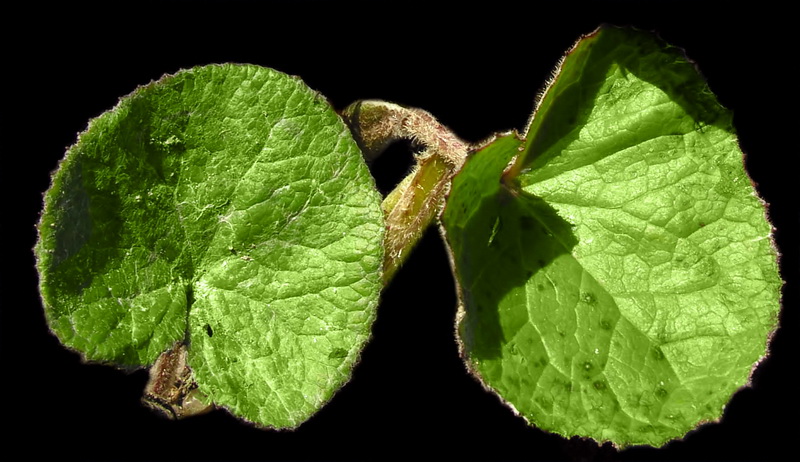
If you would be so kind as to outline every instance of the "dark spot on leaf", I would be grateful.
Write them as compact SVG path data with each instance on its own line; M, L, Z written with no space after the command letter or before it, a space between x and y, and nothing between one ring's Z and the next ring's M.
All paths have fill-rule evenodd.
M656 390L656 394L659 398L664 399L668 394L667 390L663 388L659 388Z
M705 122L701 121L697 121L695 124L695 130L701 133L705 133L707 125Z
M537 284L537 290L539 291L543 291L544 289L544 285L542 283L538 283L540 284Z
M343 358L347 356L347 352L348 351L343 348L335 348L329 353L328 357L331 359L339 358Z
M593 369L593 365L591 362L587 361L588 362L584 362L583 366L584 370L589 371L590 371Z
M597 303L596 296L591 292L581 292L580 299L581 297L581 301L589 305L594 305Z
M601 328L602 329L608 331L612 329L612 327L613 327L611 322L607 320L601 320L599 324Z
M205 324L205 329L208 336L210 339L213 335L213 331L210 325L209 324Z
M606 389L606 384L604 381L600 380L593 382L593 386L596 390L601 391L602 391Z
M518 354L518 350L516 344L514 343L510 343L509 345L509 349L510 353L514 355Z
M664 360L665 356L663 352L659 347L655 347L652 351L652 356L657 360Z

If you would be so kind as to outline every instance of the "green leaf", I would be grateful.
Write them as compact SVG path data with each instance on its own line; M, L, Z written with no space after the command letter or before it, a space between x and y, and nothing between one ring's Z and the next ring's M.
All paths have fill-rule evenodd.
M36 252L46 313L50 326L63 343L83 353L87 359L129 366L148 365L176 342L188 342L189 362L201 391L212 401L261 426L295 427L309 417L346 382L370 331L381 287L383 220L378 193L349 131L324 98L310 90L300 80L269 69L246 65L213 65L180 72L140 88L120 101L117 107L92 121L62 162L45 197Z
M578 43L567 55L539 105L523 141L504 135L475 154L456 177L442 219L455 264L461 299L459 333L466 361L475 374L533 425L567 436L579 435L624 446L638 444L661 445L704 422L717 420L734 392L746 384L753 367L764 355L769 334L776 328L781 283L764 208L744 170L729 112L722 108L682 52L643 32L603 27Z

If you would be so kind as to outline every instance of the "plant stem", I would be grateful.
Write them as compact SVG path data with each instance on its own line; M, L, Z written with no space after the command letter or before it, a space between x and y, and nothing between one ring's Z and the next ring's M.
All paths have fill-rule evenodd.
M145 388L143 399L144 403L155 410L162 412L168 417L177 419L205 413L213 409L213 405L204 404L203 395L198 389L192 372L187 363L187 346L183 343L179 343L169 350L162 353L150 369L150 378Z
M409 139L425 148L416 155L416 164L412 172L398 184L396 188L386 196L382 204L386 223L384 242L383 283L387 285L429 225L441 210L453 176L463 165L471 146L458 138L430 114L419 109L405 107L381 101L366 100L353 103L344 110L343 115L366 158L370 160L376 158L395 140Z

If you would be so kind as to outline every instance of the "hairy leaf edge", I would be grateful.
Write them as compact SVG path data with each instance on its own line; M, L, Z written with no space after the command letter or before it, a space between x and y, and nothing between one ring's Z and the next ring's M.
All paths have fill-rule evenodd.
M633 447L649 446L645 444L620 445L613 441L607 439L599 441L591 437L563 434L548 430L543 430L530 421L510 402L501 396L499 392L490 386L474 366L467 355L465 343L459 332L461 324L466 313L461 286L453 252L442 219L450 193L448 189L444 202L445 206L440 209L437 219L440 234L444 242L453 276L457 299L457 308L454 326L455 338L459 353L466 370L486 392L492 394L516 416L522 418L528 426L546 433L554 433L566 439L592 440L599 446L609 442L617 451ZM783 288L786 282L780 277L782 256L775 242L775 228L770 219L769 205L758 192L757 184L753 181L748 170L743 169L751 185L754 195L760 203L764 211L764 219L770 226L769 240L775 259L780 281L778 303L778 317L772 330L767 334L764 354L753 363L745 383L732 392L727 402L720 410L719 418L712 420L700 420L697 425L682 436L665 441L659 447L663 447L674 442L683 441L709 424L719 423L725 419L727 406L741 390L753 387L754 376L760 365L768 359L771 353L770 349L773 339L780 327L783 310ZM603 24L590 33L581 35L556 63L549 77L535 97L533 110L525 125L524 133L527 133L539 111L541 103L548 91L558 78L565 59L572 54L583 40L595 36L605 28L618 27L608 24ZM470 151L467 160L454 175L455 178L474 154L490 145L500 137L513 136L524 142L526 138L516 130L497 132L483 141L476 143ZM513 170L518 154L511 158L500 181L504 182L510 176L516 176ZM695 61L688 57L685 49L670 45L679 50L694 68L700 78L707 82ZM734 126L732 134L742 155L742 163L746 167L747 153L742 149ZM659 40L666 43L656 31L649 31ZM725 110L729 110L717 101Z
M56 174L61 170L63 164L71 154L72 150L93 127L97 120L106 114L118 110L123 102L167 80L201 67L250 66L265 67L260 65L247 63L224 62L183 68L173 73L165 73L159 78L138 86L129 93L119 97L113 107L103 111L89 120L85 129L77 133L75 141L67 147L63 156L50 172L48 188L42 193L42 207L35 225L37 239L32 251L34 255L34 265L38 279L37 288L49 334L56 338L61 347L77 355L82 365L95 364L112 367L129 375L141 369L149 370L154 363L137 365L126 365L110 361L89 359L84 352L63 343L51 326L49 313L52 308L45 299L43 292L44 283L40 270L40 263L45 253L40 244L42 239L41 230L43 217L53 205L48 202L47 197L52 188ZM292 427L274 427L257 423L236 414L225 406L214 403L206 403L216 409L221 409L239 421L257 428L283 432L294 431L310 420L332 401L339 392L352 380L354 371L361 362L363 350L371 342L373 335L372 327L377 317L377 309L380 304L379 297L374 306L370 307L371 315L368 321L370 327L368 336L359 347L348 376L336 390L305 420ZM324 101L346 129L353 136L350 127L344 120L341 114L322 93L310 87L300 76L289 74L273 69L308 88L314 96ZM183 338L167 347L162 353L170 351L181 344L188 344L189 336L188 311L187 320ZM377 195L377 188L374 177L370 174L371 184ZM379 279L383 279L383 266L379 270ZM382 229L382 240L385 234L385 225ZM363 152L358 148L364 159Z

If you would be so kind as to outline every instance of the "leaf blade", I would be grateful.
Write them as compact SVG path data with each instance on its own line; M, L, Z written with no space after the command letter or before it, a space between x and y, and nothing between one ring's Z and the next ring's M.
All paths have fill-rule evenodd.
M85 352L89 359L144 366L177 341L189 341L188 360L200 389L210 400L259 425L281 428L298 426L346 382L370 333L381 286L383 220L378 193L349 131L324 99L296 79L272 70L248 65L213 65L182 71L136 91L111 112L95 120L63 162L48 195L73 194L87 189L86 181L61 182L75 173L74 163L91 163L82 170L100 179L91 182L85 209L69 207L68 201L50 198L40 226L42 234L37 250L47 311L53 328L65 344ZM98 287L122 290L141 307L149 301L141 286L144 270L151 271L156 299L176 283L169 322L154 316L131 323L102 322L102 316L86 307L86 294L94 290L75 283L82 273L98 279ZM95 336L76 342L69 335L69 324L75 324L75 312L86 312L81 318L90 329L127 337L137 327L154 332L169 325L173 335L142 351L135 342L104 341L111 353L94 354ZM273 339L304 345L289 368L252 360L271 355ZM94 240L65 239L48 228L68 229L63 213L75 213ZM133 317L128 306L106 307L112 319ZM77 295L67 302L50 295L60 287L67 287ZM82 259L56 248L67 242L88 256ZM119 277L109 286L107 269L96 260L109 261ZM313 399L283 397L299 390L309 395ZM109 197L123 205L102 204ZM275 324L275 316L290 319ZM86 269L75 277L76 267ZM306 334L309 342L296 340Z
M658 446L693 429L699 422L716 420L733 392L746 383L753 365L764 355L767 338L776 325L780 282L763 206L751 189L731 126L729 113L719 106L691 64L676 50L637 31L604 28L577 44L563 62L558 76L544 95L513 165L498 174L506 185L518 185L517 203L540 201L551 207L568 245L551 254L556 256L495 296L496 326L482 346L469 345L486 322L469 300L475 293L495 290L499 284L470 279L458 265L471 265L467 253L479 254L477 243L468 248L453 244L452 213L443 217L455 259L465 306L460 329L468 359L483 380L532 423L565 436L580 435L621 445L646 444ZM505 266L521 268L557 247L552 237L527 234L541 248L525 252L525 234L496 235L523 257L508 258L486 273L509 271ZM485 355L488 341L495 342L494 355ZM457 204L457 176L450 200ZM524 349L518 342L520 335L532 343ZM508 212L498 209L497 220L507 219ZM488 189L474 179L471 188ZM541 367L521 366L526 360ZM489 154L478 152L472 162Z

